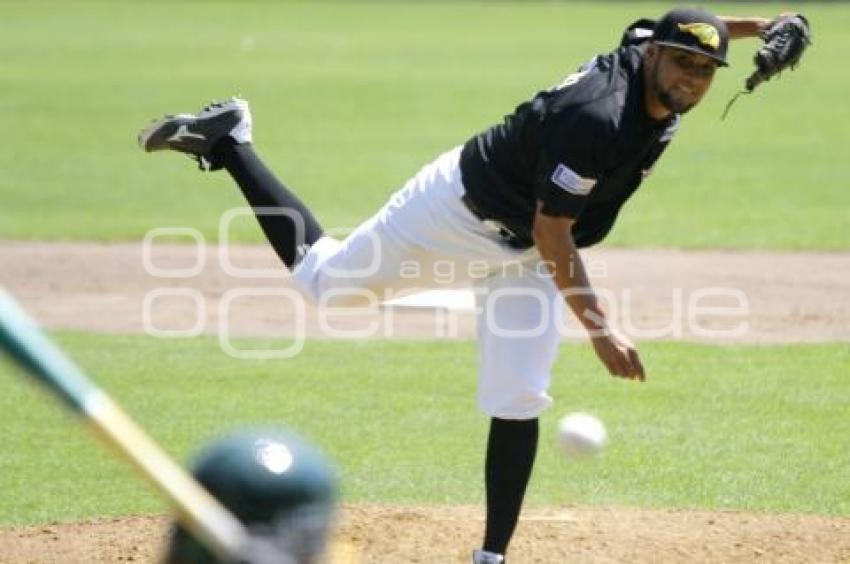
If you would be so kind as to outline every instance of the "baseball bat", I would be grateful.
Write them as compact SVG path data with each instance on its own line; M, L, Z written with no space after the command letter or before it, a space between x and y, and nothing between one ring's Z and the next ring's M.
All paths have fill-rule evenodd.
M47 336L4 289L0 287L0 347L28 374L44 385L57 396L72 410L84 418L102 440L116 448L175 505L179 522L222 561L235 561L247 543L247 533L243 525L189 474L175 462L101 389Z

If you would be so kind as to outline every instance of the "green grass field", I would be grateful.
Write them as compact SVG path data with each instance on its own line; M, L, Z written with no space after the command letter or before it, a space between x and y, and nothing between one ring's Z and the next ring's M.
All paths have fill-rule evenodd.
M206 100L238 93L252 100L257 145L272 167L312 205L327 227L353 228L423 163L496 121L530 95L557 82L592 55L615 47L622 28L637 17L661 15L671 4L632 2L50 2L4 3L0 27L0 107L7 150L0 152L0 240L139 240L153 227L193 226L214 242L222 212L245 204L225 174L202 175L181 155L144 155L135 145L136 131L160 113L197 110ZM815 513L850 516L850 347L847 343L776 346L714 346L657 342L641 344L650 382L642 386L607 377L588 346L564 345L551 388L557 405L542 417L542 447L528 496L533 505L588 504ZM226 358L213 338L165 341L142 336L60 333L59 340L176 458L186 461L199 444L236 425L284 423L321 444L338 461L346 502L483 503L482 463L487 421L475 405L476 351L472 342L391 341L309 341L302 355L285 361L245 361ZM721 71L705 103L687 118L667 156L627 208L607 245L635 247L850 250L850 148L842 127L850 120L844 54L850 50L850 5L807 3L803 6L814 27L815 43L799 69L739 100L728 120L718 121L724 106L750 72L755 40L733 45L731 69ZM167 511L156 494L52 401L0 363L0 425L4 430L0 469L0 524L31 523ZM556 418L575 409L595 412L607 423L612 443L599 459L579 464L566 462L553 443ZM773 3L711 3L718 14L772 15L787 6ZM265 241L252 219L234 226L237 241Z
M204 177L184 158L173 155L144 156L135 146L135 132L150 119L168 111L194 111L206 100L240 92L254 103L257 145L276 170L305 197L328 226L351 227L362 221L424 162L498 120L517 103L557 81L593 54L613 48L623 27L638 16L661 14L669 5L634 2L539 3L183 2L31 2L5 4L0 24L3 85L1 99L6 149L0 156L2 205L0 239L139 239L152 227L193 226L214 240L221 211L243 203L224 174ZM748 40L733 46L732 69L722 71L706 102L688 120L648 185L636 196L610 240L612 245L816 249L850 249L850 175L844 165L850 156L844 128L850 116L845 99L850 83L843 56L850 48L850 7L841 4L804 4L815 31L815 44L799 69L740 101L727 122L718 121L722 108L749 72L756 41ZM785 7L778 4L711 4L718 13L770 15ZM248 220L236 230L241 241L261 241L260 231Z
M850 349L845 345L805 345L778 347L716 347L679 344L645 344L643 350L651 378L643 386L606 377L587 347L564 346L554 380L555 407L542 419L542 448L529 495L532 503L618 504L651 507L739 508L754 510L850 515L850 428L846 399L850 393ZM453 342L310 342L301 356L282 362L240 362L223 356L214 340L164 341L138 336L62 334L60 339L87 369L172 453L184 460L200 441L236 424L286 423L324 445L341 466L345 501L480 503L482 499L481 469L486 419L474 408L474 344ZM103 450L72 418L4 366L0 370L0 425L4 430L4 447L0 462L0 523L19 523L165 511L165 506L125 466ZM600 460L570 465L554 448L555 418L576 408L595 411L607 422L612 442Z

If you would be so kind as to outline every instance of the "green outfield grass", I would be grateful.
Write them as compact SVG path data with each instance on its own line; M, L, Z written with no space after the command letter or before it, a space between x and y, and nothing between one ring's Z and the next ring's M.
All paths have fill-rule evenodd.
M850 393L850 348L846 345L745 346L719 347L676 344L644 344L643 350L651 378L644 386L605 377L587 347L566 345L557 367L553 393L558 401L542 420L542 448L529 496L533 504L612 504L651 507L737 508L751 510L850 515L850 427L846 399ZM480 503L482 499L482 460L487 420L475 408L475 345L456 342L310 342L300 356L283 362L236 361L222 355L213 339L161 341L145 337L62 334L60 340L170 452L182 460L205 439L236 425L276 422L288 424L323 445L341 467L346 502ZM0 457L0 523L19 523L165 511L165 505L120 462L107 454L74 420L4 366L0 370L0 425L4 430L3 453ZM607 422L612 442L600 460L568 464L554 447L554 426L559 414L578 409L594 411Z
M538 89L549 87L592 55L615 47L622 28L636 17L661 14L670 4L630 2L562 3L224 2L100 2L5 3L0 24L3 85L0 100L6 149L0 153L0 239L138 239L155 226L190 226L215 239L220 212L243 202L224 174L203 177L186 159L173 155L145 156L135 148L135 132L150 119L167 111L194 111L206 100L239 92L253 101L258 146L275 170L300 191L328 226L350 227L362 221L423 163L492 123ZM739 102L728 121L718 121L722 108L749 72L756 42L750 39L733 46L732 69L721 71L707 101L688 120L648 185L631 203L609 243L627 246L743 247L806 249L850 249L850 179L845 129L850 113L846 98L850 85L844 57L850 49L850 7L842 4L803 4L814 26L815 44L800 69ZM711 4L718 13L769 15L784 8L781 4ZM261 241L260 231L247 220L235 229L240 241Z

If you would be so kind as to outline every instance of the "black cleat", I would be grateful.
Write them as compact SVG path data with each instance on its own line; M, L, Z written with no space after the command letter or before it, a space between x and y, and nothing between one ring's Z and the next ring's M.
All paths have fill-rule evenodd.
M250 143L252 139L252 121L248 102L238 98L232 98L226 102L212 103L203 108L197 115L191 114L168 115L152 124L138 134L139 146L147 152L170 150L185 153L197 159L203 170L210 170L210 155L215 144L226 136L230 136L237 144Z

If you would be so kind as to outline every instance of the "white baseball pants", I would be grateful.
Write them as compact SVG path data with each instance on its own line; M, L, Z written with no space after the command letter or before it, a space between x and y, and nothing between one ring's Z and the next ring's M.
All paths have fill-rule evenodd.
M480 356L478 402L481 409L490 416L508 419L531 419L552 403L547 391L560 340L564 303L536 249L521 251L508 247L498 235L498 229L474 216L461 200L464 193L459 163L460 148L455 148L424 167L412 178L373 216L342 241L325 236L314 244L293 273L293 282L302 293L321 305L339 305L376 304L405 290L422 290L437 286L433 272L454 272L458 281L472 284L477 296L477 337Z

